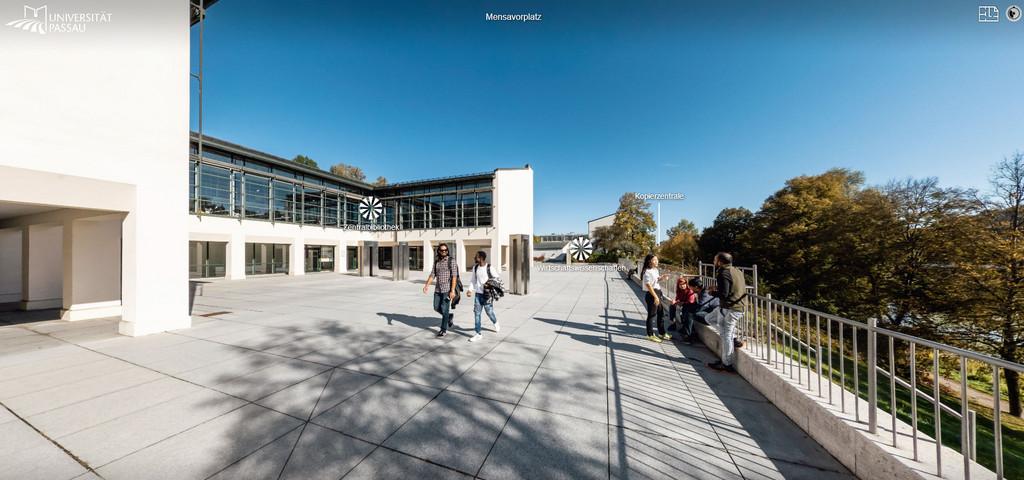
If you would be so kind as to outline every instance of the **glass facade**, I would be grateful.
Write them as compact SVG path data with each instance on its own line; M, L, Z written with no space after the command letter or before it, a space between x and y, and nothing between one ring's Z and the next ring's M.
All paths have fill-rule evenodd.
M226 242L189 241L189 278L208 278L225 277L226 273Z
M246 262L246 275L253 275L279 273L288 273L289 263L289 245L285 244L253 243L246 243L246 250L245 254Z
M305 245L305 272L318 272L325 271L329 272L334 270L335 256L334 246Z
M390 225L397 225L402 230L488 227L492 225L493 182L489 174L395 185L377 188L352 186L320 174L307 173L300 168L285 167L204 145L202 159L194 153L197 149L193 143L190 167L190 213L330 227L340 227L367 223L358 213L359 202L364 196L373 195L384 203L384 214L375 222Z

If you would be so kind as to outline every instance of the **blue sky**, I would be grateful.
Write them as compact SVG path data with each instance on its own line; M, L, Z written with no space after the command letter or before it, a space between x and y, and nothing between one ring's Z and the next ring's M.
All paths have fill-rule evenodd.
M338 161L361 166L370 178L383 175L393 182L531 164L535 171L535 233L585 231L587 220L613 212L622 192L683 192L689 199L662 203L662 232L684 216L704 228L722 208L741 206L754 210L788 178L841 166L863 171L872 185L894 178L936 176L945 184L984 188L993 163L1024 146L1024 23L978 24L976 2L848 2L829 6L822 2L782 2L582 1L378 1L288 2L222 0L211 8L205 34L205 131L211 135L289 158L302 152L326 167ZM485 22L486 13L543 13L540 23Z

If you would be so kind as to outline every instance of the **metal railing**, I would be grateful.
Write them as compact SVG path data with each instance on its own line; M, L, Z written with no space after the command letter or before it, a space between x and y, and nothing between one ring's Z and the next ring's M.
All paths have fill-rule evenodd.
M977 412L970 408L970 389L968 385L968 367L970 363L984 364L992 373L992 423L993 454L989 461L998 479L1004 478L1000 369L1024 373L1024 365L879 327L875 318L863 323L750 293L740 328L748 342L745 350L754 357L787 375L810 394L827 399L831 406L837 401L843 414L852 406L855 421L863 422L860 402L867 402L867 427L872 434L878 433L878 411L890 414L891 445L901 447L899 421L901 417L910 423L910 439L914 461L919 460L919 445L922 433L935 439L935 474L942 476L942 414L948 415L960 423L960 451L963 463L963 478L971 479L972 461L977 461ZM959 369L959 400L959 410L942 401L942 365L951 365ZM918 372L918 358L930 360L930 372ZM933 425L930 432L922 432L919 422L930 418ZM879 394L879 373L888 384L887 393ZM701 276L706 286L715 285L714 277ZM921 401L931 405L930 411L918 408ZM853 405L849 407L846 393L852 393ZM922 385L929 375L931 385ZM885 348L879 351L879 340ZM900 410L908 402L909 409Z

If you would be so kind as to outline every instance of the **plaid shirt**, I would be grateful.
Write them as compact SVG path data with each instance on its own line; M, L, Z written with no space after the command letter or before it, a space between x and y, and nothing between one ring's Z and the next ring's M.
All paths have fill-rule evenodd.
M441 293L447 293L452 290L452 283L453 273L457 274L458 270L458 265L456 261L450 257L444 259L440 259L435 262L431 274L435 277L436 285L436 292Z

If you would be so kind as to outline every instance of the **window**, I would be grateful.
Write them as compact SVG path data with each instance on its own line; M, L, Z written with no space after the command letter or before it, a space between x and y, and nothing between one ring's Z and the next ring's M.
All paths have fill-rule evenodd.
M229 170L204 164L200 166L200 184L199 193L201 213L211 215L223 215L227 216L231 214L231 174Z
M233 161L231 155L226 153L215 150L204 148L203 153L203 158L214 160L227 163L232 163Z
M413 228L418 229L426 228L426 204L424 198L414 198L411 200L412 206L412 214Z
M405 229L409 229L413 228L413 218L412 209L413 201L407 198L399 200L399 212L400 228Z
M285 244L251 243L246 243L246 250L245 254L246 262L246 275L254 275L278 273L287 273L289 261L289 245Z
M478 226L492 226L492 192L488 191L489 192L477 192L477 202Z
M231 183L232 193L232 216L241 217L243 214L244 203L243 194L244 189L243 184L243 176L242 172L232 172L232 179Z
M453 228L457 227L457 213L456 209L457 205L457 194L447 194L443 196L442 204L443 212L443 226L446 228Z
M322 201L323 191L316 189L308 188L304 190L303 207L303 224L320 225L322 221L321 217L322 207Z
M464 193L460 195L462 224L463 227L477 227L476 193L469 192L471 193Z
M295 196L292 184L274 180L273 183L273 217L275 221L288 222L295 222Z
M324 226L334 227L338 226L338 222L339 204L338 195L334 193L325 193L324 198Z
M358 211L358 200L346 197L345 206L345 217L347 225L358 225L360 222L360 217Z
M427 199L429 214L429 224L426 228L442 228L443 223L442 200L442 196L432 196Z
M189 162L189 213L196 213L196 201L197 193L196 189L197 169L198 164L195 162Z
M270 179L249 174L245 174L245 217L250 218L269 220L270 216Z
M203 278L224 277L226 272L226 242L207 242L189 241L189 278Z

